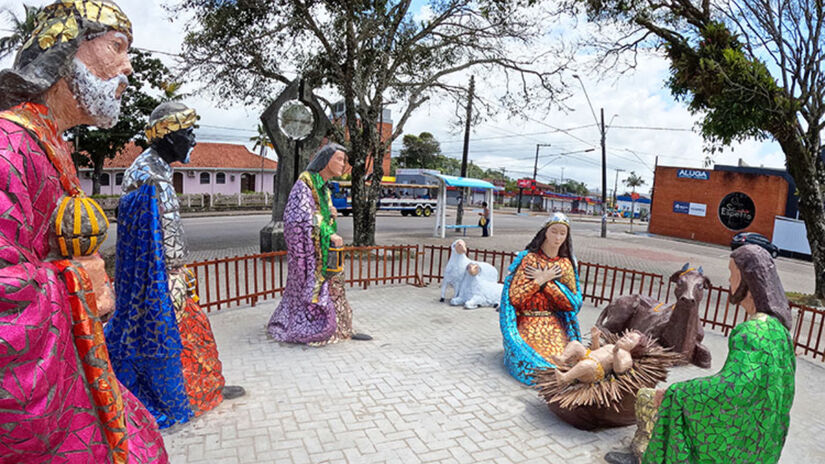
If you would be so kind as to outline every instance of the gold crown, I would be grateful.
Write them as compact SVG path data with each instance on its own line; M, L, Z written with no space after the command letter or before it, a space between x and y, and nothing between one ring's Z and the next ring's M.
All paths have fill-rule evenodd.
M36 41L42 50L46 50L59 43L68 42L77 38L80 33L80 18L99 24L125 34L131 44L132 38L132 25L128 18L116 4L107 2L90 0L75 0L58 2L45 6L38 14L35 22L36 28L22 49L28 49Z
M159 139L170 133L189 128L194 126L197 120L197 115L194 109L189 108L185 110L170 114L154 122L146 129L145 133L148 141L150 142L154 140Z

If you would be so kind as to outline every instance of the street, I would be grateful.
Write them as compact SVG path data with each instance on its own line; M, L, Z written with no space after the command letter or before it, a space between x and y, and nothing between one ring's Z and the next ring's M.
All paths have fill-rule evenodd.
M657 273L667 277L688 262L695 267L701 266L714 285L727 287L729 247L641 234L646 229L647 223L634 224L635 234L629 234L630 224L622 222L608 222L608 238L600 239L600 224L596 217L588 217L586 221L573 217L572 232L574 251L579 260ZM396 244L421 244L448 245L456 238L464 238L470 247L506 251L518 251L524 249L544 221L545 215L530 216L499 213L494 218L494 237L482 238L478 229L471 229L466 237L449 231L445 239L432 237L435 218L402 217L399 213L380 212L376 219L376 242L381 245ZM191 253L190 262L259 252L259 231L269 222L270 213L244 215L199 217L185 217L183 221ZM781 257L776 261L785 290L811 294L814 289L813 265L809 262ZM347 242L352 239L352 216L338 218L339 232ZM111 251L116 239L116 225L113 223L103 249ZM464 224L476 223L477 210L469 209L465 214ZM454 211L448 210L448 223L454 222Z

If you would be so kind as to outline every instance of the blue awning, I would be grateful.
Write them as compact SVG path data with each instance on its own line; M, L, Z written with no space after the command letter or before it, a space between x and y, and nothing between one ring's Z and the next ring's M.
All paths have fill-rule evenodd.
M489 189L496 190L503 190L503 188L496 186L489 182L479 179L454 176L424 172L423 175L436 178L440 180L450 187L465 187L489 190Z

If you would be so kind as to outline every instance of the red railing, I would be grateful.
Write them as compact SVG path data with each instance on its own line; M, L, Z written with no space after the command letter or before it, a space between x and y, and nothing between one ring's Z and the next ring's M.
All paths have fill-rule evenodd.
M243 304L254 305L259 301L274 297L283 292L286 284L287 264L286 251L281 251L252 255L240 256L197 262L187 265L197 276L197 285L202 307L209 311ZM370 284L391 284L404 283L422 285L421 279L418 274L419 262L418 245L395 246L344 247L344 280L350 287L359 286L366 289Z
M286 282L286 252L282 251L197 262L189 265L197 277L201 306L209 311L245 304L254 306L258 301L274 297L283 292ZM423 285L440 281L450 253L450 247L429 245L401 245L395 246L349 247L344 249L344 280L351 287L358 286L365 289L371 285L402 284ZM659 274L579 261L579 275L583 296L596 305L607 303L621 295L642 294L667 303L671 298L672 283ZM825 310L794 304L790 304L796 315L793 330L793 341L799 352L825 361ZM732 329L747 316L741 307L730 302L730 291L726 288L713 286L706 291L700 310L700 318L705 326L728 335ZM506 277L508 268L517 254L490 250L468 249L467 255L470 259L489 263L498 269L500 283Z

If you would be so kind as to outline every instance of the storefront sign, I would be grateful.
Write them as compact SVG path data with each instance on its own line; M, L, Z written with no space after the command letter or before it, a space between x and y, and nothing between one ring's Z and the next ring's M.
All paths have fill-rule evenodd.
M677 178L685 178L701 180L709 180L710 175L709 171L702 170L684 169L679 169L677 172Z
M673 204L673 212L675 213L684 214L688 214L690 209L690 203L686 202L674 201Z
M705 217L706 215L707 206L705 204L691 203L690 202L688 214L695 216Z
M702 204L686 202L674 201L673 206L673 211L674 213L705 217L706 215L706 205Z
M755 206L753 200L743 192L734 192L725 196L719 206L719 217L724 226L732 230L741 230L746 228L752 223L755 216Z

